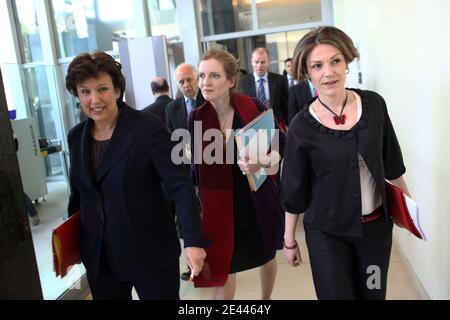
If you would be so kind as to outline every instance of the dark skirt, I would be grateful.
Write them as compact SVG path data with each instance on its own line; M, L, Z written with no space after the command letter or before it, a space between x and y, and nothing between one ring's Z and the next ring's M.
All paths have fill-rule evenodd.
M234 246L232 259L230 269L230 273L234 273L247 270L261 266L273 259L275 256L276 252L265 248L264 244L258 224L255 211L250 193L251 192L247 177L243 175L237 164L233 165L234 215Z

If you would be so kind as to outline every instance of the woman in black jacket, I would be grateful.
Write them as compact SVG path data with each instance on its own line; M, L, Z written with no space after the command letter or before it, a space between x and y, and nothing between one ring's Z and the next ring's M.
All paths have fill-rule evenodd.
M385 179L389 180L408 194L407 186L402 176L405 172L401 151L383 98L375 92L345 89L345 82L349 64L359 55L351 39L342 31L333 27L322 27L305 35L297 45L293 63L294 77L300 81L310 79L319 96L292 119L288 134L282 178L282 198L287 211L286 219L284 253L291 265L298 265L301 260L295 236L295 228L299 213L305 213L304 226L316 292L319 299L385 299L387 278L392 239L392 222L387 211Z
M164 198L161 181L169 195L175 200L184 231L184 243L189 264L196 275L201 271L205 254L203 247L208 243L202 236L199 211L189 171L185 166L176 166L171 160L171 143L169 133L155 116L132 109L122 101L125 88L125 80L121 72L121 65L104 52L97 51L78 55L69 66L65 84L70 93L77 97L88 119L73 128L69 134L69 141L71 165L70 172L71 195L69 205L69 214L81 212L81 258L86 268L93 299L130 299L133 285L141 299L179 299L179 263L180 247L173 218L169 213Z

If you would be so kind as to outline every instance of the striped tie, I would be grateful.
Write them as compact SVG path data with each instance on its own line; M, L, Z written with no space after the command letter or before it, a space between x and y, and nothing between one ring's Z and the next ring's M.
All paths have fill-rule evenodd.
M265 106L267 102L266 100L266 97L264 87L264 83L265 79L261 78L258 80L258 84L257 97Z

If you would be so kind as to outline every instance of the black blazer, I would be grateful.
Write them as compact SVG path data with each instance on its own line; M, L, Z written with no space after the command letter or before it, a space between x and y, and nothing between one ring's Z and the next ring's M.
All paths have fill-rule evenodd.
M291 87L289 91L288 115L288 125L295 115L304 108L308 101L313 98L311 94L310 88L307 82L303 81Z
M142 111L147 112L151 112L163 121L164 125L166 125L166 108L167 104L174 100L168 96L167 95L164 95L157 97L155 101L151 104L142 110Z
M385 179L393 180L402 176L406 172L400 147L393 127L389 117L385 101L380 95L374 92L352 89L361 97L362 105L362 112L361 119L349 130L334 130L321 125L309 112L307 107L301 110L293 119L289 128L284 155L284 160L281 184L281 195L286 211L297 214L305 212L304 225L334 235L354 237L361 237L362 233L361 214L361 190L358 154L362 156L376 184L376 188L381 194L386 221L389 220L385 190Z
M157 272L178 259L181 251L173 216L169 214L163 193L161 181L171 198L175 200L183 228L185 247L193 246L204 247L208 242L202 237L200 215L189 170L184 166L174 165L171 160L171 143L168 132L161 122L153 115L132 109L123 103L119 108L120 114L116 127L95 177L91 177L90 147L91 143L90 132L94 121L89 119L77 125L69 133L69 142L71 166L70 171L71 194L69 204L69 215L81 211L81 258L88 272L95 277L98 273L102 246L104 244L109 262L116 276L123 281L132 281L141 276Z
M270 107L273 109L275 118L279 121L281 116L282 116L286 123L288 115L287 111L288 97L288 87L287 83L286 78L281 75L270 72L268 72L268 79L270 98ZM239 85L239 89L243 92L242 93L251 97L257 98L257 92L256 90L254 74L252 73L240 79Z
M187 113L185 99L183 95L175 100L169 103L166 108L166 126L170 132L175 131L173 130L182 128L187 129ZM200 88L196 98L196 104L195 108L201 107L205 101L204 97L203 97Z

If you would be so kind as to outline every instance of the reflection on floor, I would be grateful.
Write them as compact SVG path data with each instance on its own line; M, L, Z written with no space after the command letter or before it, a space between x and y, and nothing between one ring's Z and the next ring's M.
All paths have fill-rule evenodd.
M68 195L66 183L61 180L56 182L48 182L47 187L49 192L44 201L41 200L38 205L35 206L40 217L40 224L36 226L31 227L32 235L39 272L44 299L49 300L55 300L63 293L85 273L84 267L80 266L73 267L64 279L56 278L53 268L53 260L51 246L51 238L52 230L58 225L63 222L63 219L67 214Z
M63 221L62 217L66 214L68 197L65 182L52 182L48 184L49 193L45 201L36 206L42 222L37 226L32 227L32 231L43 291L45 299L56 299L73 283L84 273L84 268L74 267L64 280L55 277L53 270L51 247L51 232L53 228ZM281 252L277 253L278 272L273 294L273 299L293 300L300 299L312 300L316 299L312 278L308 254L304 238L304 232L300 220L297 235L301 251L303 264L295 268L288 265ZM389 273L387 299L427 299L426 295L417 287L413 276L402 259L395 244L392 251ZM239 300L246 299L259 299L260 295L259 274L258 268L237 274L237 289L235 298ZM187 282L182 281L180 291L182 300L209 300L211 296L211 289L199 289L187 286ZM184 255L181 256L180 267L182 271L186 269ZM133 298L138 299L134 291Z

